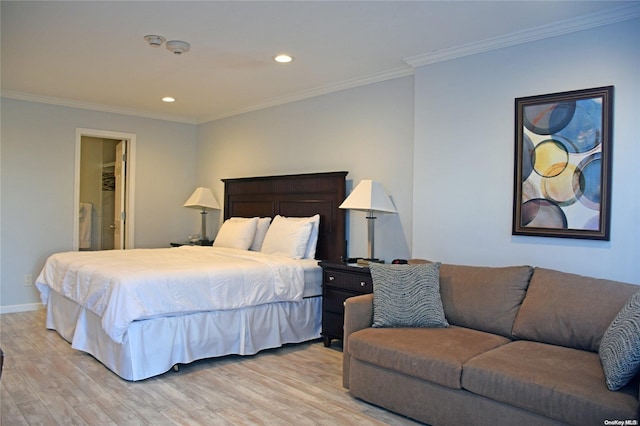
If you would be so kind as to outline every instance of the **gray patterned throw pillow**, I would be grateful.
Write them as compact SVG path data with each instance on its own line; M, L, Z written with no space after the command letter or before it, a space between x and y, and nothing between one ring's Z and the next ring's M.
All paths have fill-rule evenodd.
M440 293L439 280L439 274L440 262L436 263L407 265L386 265L373 263L369 265L373 283L373 327L448 327L449 325L445 317Z
M613 391L618 390L626 385L640 370L640 291L630 298L604 333L599 350L600 357L608 388Z

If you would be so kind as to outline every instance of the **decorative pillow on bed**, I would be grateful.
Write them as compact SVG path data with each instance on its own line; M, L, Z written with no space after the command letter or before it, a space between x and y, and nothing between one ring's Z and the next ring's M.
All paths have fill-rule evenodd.
M308 241L312 230L313 224L309 221L291 220L285 217L277 215L273 220L266 234L261 250L262 253L282 255L296 259L304 258L307 248Z
M605 332L602 338L599 350L600 359L603 367L607 386L610 390L615 391L625 386L640 370L640 291L629 299Z
M250 250L255 251L260 251L265 237L271 222L271 217L265 217L263 218L258 218L258 220L255 235L253 241L251 245Z
M449 325L446 319L440 294L439 279L440 262L426 264L402 265L385 265L373 263L369 265L373 283L373 322L372 327L448 327Z
M239 218L235 217L226 220L222 225L214 241L213 246L216 247L221 247L241 249L247 250L253 243L258 221L258 217L252 218Z

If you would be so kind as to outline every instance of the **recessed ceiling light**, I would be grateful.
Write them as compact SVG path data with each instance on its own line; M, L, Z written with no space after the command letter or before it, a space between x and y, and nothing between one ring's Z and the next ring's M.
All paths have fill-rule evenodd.
M276 62L283 63L288 63L293 61L293 58L289 55L285 54L282 54L275 56L274 59Z
M162 101L169 103L174 102L175 100L175 98L171 97L164 97L163 96Z

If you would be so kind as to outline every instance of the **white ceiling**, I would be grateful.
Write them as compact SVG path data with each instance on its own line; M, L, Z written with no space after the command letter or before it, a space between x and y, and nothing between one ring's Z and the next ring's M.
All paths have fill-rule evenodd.
M3 1L1 5L1 76L2 96L194 123L202 122L346 88L411 74L416 66L602 25L640 16L640 2L602 1L226 1ZM191 51L179 56L163 48L150 48L144 38L148 34L162 35L168 40L182 40L191 43ZM286 65L276 63L271 58L282 51L293 55L296 60ZM162 96L173 96L178 100L171 104L161 103Z

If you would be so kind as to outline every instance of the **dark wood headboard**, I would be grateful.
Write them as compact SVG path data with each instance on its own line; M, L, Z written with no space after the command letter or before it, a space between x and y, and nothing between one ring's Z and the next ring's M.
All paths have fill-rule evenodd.
M320 214L320 221L316 260L339 261L346 254L345 211L337 207L346 199L346 176L348 172L334 172L242 178L222 179L225 185L224 206L224 220L233 217L273 217L277 215L295 217L306 217Z

